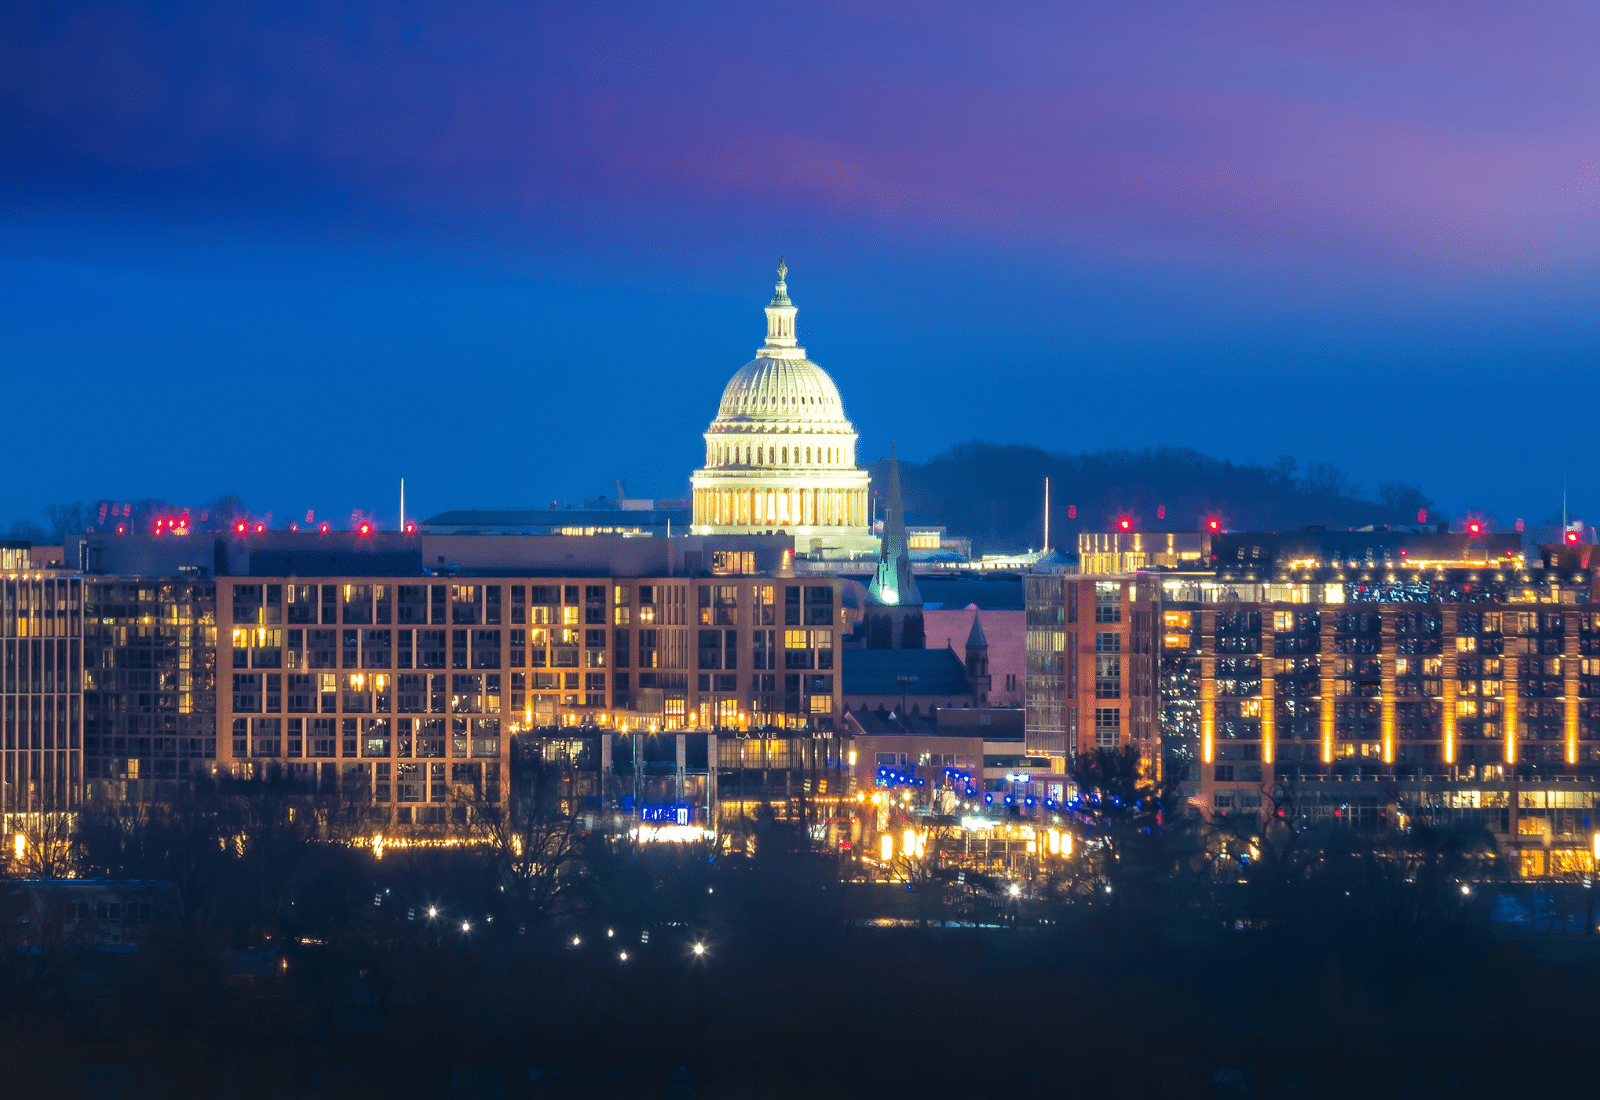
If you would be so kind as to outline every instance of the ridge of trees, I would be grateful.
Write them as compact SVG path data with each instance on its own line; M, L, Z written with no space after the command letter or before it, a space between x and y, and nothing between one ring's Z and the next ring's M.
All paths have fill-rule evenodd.
M1039 447L975 441L963 442L923 462L900 461L906 512L926 521L947 526L952 535L972 537L976 553L1012 552L1038 547L1043 529L1043 479L1051 478L1051 546L1071 549L1079 532L1111 531L1118 516L1132 516L1139 531L1199 531L1206 516L1218 516L1226 529L1296 530L1304 526L1357 527L1372 524L1404 525L1418 523L1418 512L1431 509L1434 503L1418 487L1396 481L1381 482L1371 494L1340 468L1328 462L1301 463L1284 455L1269 466L1218 459L1188 448L1162 446L1081 453L1051 452ZM887 485L888 461L883 458L869 465L875 487Z

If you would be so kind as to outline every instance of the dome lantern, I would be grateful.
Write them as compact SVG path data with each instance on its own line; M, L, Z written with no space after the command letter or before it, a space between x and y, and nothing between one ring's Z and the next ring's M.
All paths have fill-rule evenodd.
M804 349L797 346L795 322L797 310L787 295L786 281L787 267L781 256L777 268L777 279L773 298L765 310L767 321L767 344L757 352L757 357L804 359Z

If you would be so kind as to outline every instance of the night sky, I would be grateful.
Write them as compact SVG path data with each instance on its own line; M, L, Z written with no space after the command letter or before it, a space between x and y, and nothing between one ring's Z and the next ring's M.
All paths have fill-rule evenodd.
M1414 481L1448 512L1540 519L1558 509L1565 471L1577 513L1600 519L1592 462L1600 231L1600 7L1577 4L1373 3L716 3L34 3L0 5L0 346L10 475L0 482L0 527L54 500L159 497L196 504L233 491L259 513L340 518L356 507L390 515L402 473L414 513L611 495L619 477L633 496L684 496L722 385L759 345L775 260L786 254L802 342L839 384L868 460L890 446L917 460L971 437L1073 450L1172 443L1235 459L1333 461L1361 482Z

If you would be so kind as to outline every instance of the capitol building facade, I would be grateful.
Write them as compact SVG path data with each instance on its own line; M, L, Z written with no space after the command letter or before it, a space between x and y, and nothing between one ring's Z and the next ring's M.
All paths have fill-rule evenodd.
M785 266L780 262L775 293L766 310L767 338L754 359L741 368L725 386L717 416L705 433L706 465L692 475L693 530L697 534L785 533L793 537L796 553L812 557L845 558L877 552L878 542L872 535L869 473L855 466L857 437L832 378L798 346L795 325L797 310L787 295Z

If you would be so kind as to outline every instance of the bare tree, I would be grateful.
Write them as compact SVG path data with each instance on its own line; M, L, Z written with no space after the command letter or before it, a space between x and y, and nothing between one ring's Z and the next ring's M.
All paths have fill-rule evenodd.
M7 532L7 537L12 540L29 542L38 545L47 544L49 536L45 528L33 521L24 519L14 522Z
M544 914L580 875L585 833L570 796L571 762L548 760L536 745L522 764L523 789L507 804L489 801L480 794L473 805L472 816L477 837L487 843L499 871L531 913Z
M13 854L12 866L17 877L44 879L72 877L78 866L81 849L73 816L60 812L23 815L14 835L22 837L20 849Z
M1333 464L1324 462L1308 463L1304 481L1308 491L1312 494L1329 498L1350 497L1360 496L1360 487L1352 483L1346 473Z
M49 521L53 543L66 546L75 542L83 532L86 524L86 508L82 502L48 504L42 510Z
M1408 518L1412 515L1433 508L1433 501L1425 496L1418 487L1396 482L1382 482L1378 488L1378 500L1387 509Z

